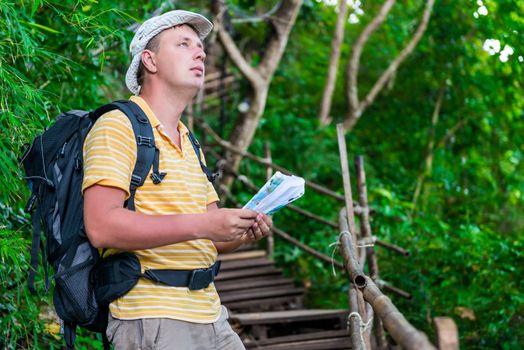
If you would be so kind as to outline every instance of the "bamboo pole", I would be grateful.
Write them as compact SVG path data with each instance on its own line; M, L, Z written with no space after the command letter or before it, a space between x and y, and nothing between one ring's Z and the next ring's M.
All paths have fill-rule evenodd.
M349 294L350 314L348 322L351 327L351 339L352 349L359 350L366 350L365 344L363 338L361 331L361 324L362 320L358 311L358 296L359 292L356 287L352 284L349 289ZM359 315L358 317L355 315Z
M358 252L356 245L357 239L356 232L356 228L354 218L352 194L348 164L347 150L346 145L343 125L339 123L337 126L337 130L338 142L341 166L343 179L344 193L344 197L346 214L346 218L348 221L349 227L349 231L352 237L353 248L354 252Z
M385 242L377 239L376 242L376 244L385 248L393 251L401 255L406 256L406 257L410 255L410 252L402 248L397 246L390 243Z
M195 122L197 122L201 128L207 132L218 144L220 146L232 152L240 155L244 157L252 160L258 163L263 165L270 166L273 170L277 170L287 175L291 175L292 172L278 165L268 162L264 159L243 151L237 148L232 145L227 141L223 140L216 132L209 127L209 125L198 118L195 117ZM328 196L343 202L344 201L344 197L337 193L311 181L305 179L305 185L320 193Z
M292 204L289 204L285 207L291 210L309 218L330 226L335 228L339 227L336 224L308 211L298 207ZM255 192L257 192L259 188L250 181L246 176L237 174L238 173L232 173L232 175L244 184L249 188Z
M437 350L429 341L426 335L412 326L398 310L387 296L385 296L371 279L361 273L361 268L354 257L353 246L351 241L351 237L347 232L348 227L345 209L340 210L340 233L341 252L344 258L345 267L350 275L350 281L354 281L358 277L358 283L355 283L362 293L364 298L373 308L374 312L382 321L386 329L392 337L403 349L410 350Z
M344 215L341 214L339 217L340 229L339 241L341 249L348 246L353 248L343 252L348 254L342 254L344 261L344 267L348 272L351 278L351 282L360 288L365 286L365 276L359 263L357 258L354 253L353 245L351 241L353 237L347 232L348 225L346 217L345 209L343 208L340 212L344 211Z
M208 151L216 158L222 161L222 169L227 168L226 171L228 172L245 185L256 193L260 189L255 185L244 175L239 174L235 172L228 166L226 161L218 155L218 153L213 150ZM296 206L292 204L289 204L285 207L287 208L309 218L320 222L334 228L338 228L338 225L317 215Z
M369 218L369 207L367 193L366 181L364 165L364 158L358 155L355 159L355 164L357 176L357 185L359 200L359 205L364 209L360 215L360 224L361 234L364 238L373 240ZM365 248L366 252L366 259L368 263L370 274L373 281L378 280L379 272L377 257L374 250L374 246L373 246ZM377 347L382 350L387 348L388 344L385 335L382 323L377 317L374 323L374 331ZM369 312L367 318L371 317Z
M352 248L353 252L358 252L356 245L357 239L355 220L353 208L353 203L348 162L347 149L345 139L345 134L343 124L339 123L337 126L337 132L340 160L342 172L344 189L345 206L346 218L349 229L345 231L348 233L341 232L340 239L345 241L348 245L349 236L351 236L351 240L349 242ZM359 314L361 315L362 319L367 319L367 315L365 303L362 294L359 292L356 299L358 303ZM370 337L364 337L363 339L367 349L370 349ZM359 266L357 261L358 257L358 253L356 253L349 258L354 259L353 262L357 262L355 266ZM353 281L360 288L357 276Z
M357 244L362 245L374 244L383 247L401 255L406 256L406 257L410 255L410 252L402 248L397 246L390 243L388 243L378 239L375 235L370 238L364 238L359 240Z
M398 295L408 300L412 300L412 295L409 293L399 288L393 286L384 280L378 279L376 281L377 286L380 288L388 291Z
M267 236L267 253L269 257L272 257L274 253L274 239L272 235ZM265 146L265 156L266 160L268 163L272 163L271 149L270 148L269 142L266 142L264 146ZM267 166L266 171L266 180L269 181L269 180L272 176L272 168L269 166Z
M364 164L364 160L362 156L358 156L355 160L355 164L357 176L357 183L359 202L360 206L365 209L369 207L368 203L366 183ZM366 248L367 261L369 265L370 276L373 280L377 279L379 274L377 260L373 246ZM372 238L371 228L369 220L369 211L364 209L360 215L360 221L361 233L364 238Z
M291 243L306 252L325 262L332 264L339 268L344 268L343 264L322 253L321 253L301 242L291 236L287 233L273 226L273 232L283 239Z
M437 350L429 341L426 335L415 328L410 324L394 305L388 297L383 294L370 278L366 276L366 286L362 289L365 300L369 302L373 307L375 314L379 316L383 323L385 328L397 343L403 348L409 350Z

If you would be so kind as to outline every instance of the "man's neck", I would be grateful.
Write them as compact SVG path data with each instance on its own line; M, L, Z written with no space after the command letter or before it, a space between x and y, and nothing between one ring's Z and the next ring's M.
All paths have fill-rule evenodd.
M178 124L184 110L192 101L194 95L195 94L187 91L183 92L182 91L169 93L162 91L150 89L151 90L146 90L140 93L140 96L145 100L160 122L166 128L173 131L177 130Z

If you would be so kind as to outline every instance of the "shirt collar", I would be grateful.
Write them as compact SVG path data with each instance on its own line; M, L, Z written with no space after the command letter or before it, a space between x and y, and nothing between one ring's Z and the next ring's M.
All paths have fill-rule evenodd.
M157 128L160 124L160 122L145 100L139 96L132 96L131 95L130 100L136 103L144 112L149 120L150 123L153 128Z
M143 110L150 122L152 127L156 128L162 124L160 122L146 101L141 97L136 95L130 96L130 100L134 102ZM179 120L178 129L180 135L187 135L189 132L188 128Z

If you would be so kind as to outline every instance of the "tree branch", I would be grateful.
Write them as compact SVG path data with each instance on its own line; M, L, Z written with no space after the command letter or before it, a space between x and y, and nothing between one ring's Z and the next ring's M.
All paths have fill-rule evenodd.
M271 21L276 33L269 40L267 48L258 68L259 73L269 81L280 61L287 44L289 38L289 34L294 24L303 0L288 0L281 2L279 7L275 14L271 19Z
M351 118L358 119L361 113L361 109L359 105L358 92L358 73L361 54L364 46L373 32L377 30L395 3L395 0L386 0L377 15L366 27L358 38L352 49L352 55L348 65L347 74L347 90L350 113L352 114Z
M400 65L415 48L427 28L435 0L427 0L425 9L423 13L422 19L414 35L408 44L386 70L374 85L364 100L359 104L357 109L354 114L349 113L344 123L345 128L348 130L352 129L362 114L375 99L378 94L384 87L387 82L393 75Z
M271 10L264 14L260 16L256 16L241 18L235 18L230 21L235 24L240 23L252 23L265 21L271 18L272 16L277 10L280 7L281 3L277 3Z
M254 85L259 85L261 77L260 75L246 60L225 28L223 22L223 15L225 11L224 0L219 0L214 2L213 7L215 13L214 24L215 31L216 31L223 46L229 57L239 69L246 79L250 81Z
M331 56L328 71L326 82L323 95L321 107L318 116L321 125L325 125L329 123L329 113L331 106L333 94L335 86L340 55L340 49L344 36L344 31L348 9L347 2L346 0L339 0L339 13L338 13L335 31L331 45Z
M429 140L428 142L425 160L425 166L423 170L418 177L417 182L416 188L413 196L412 203L411 216L413 216L415 212L418 199L424 183L425 178L431 173L433 161L435 140L436 131L436 127L439 119L442 102L444 96L445 90L445 82L441 87L439 93L434 109L432 116L431 127L429 131Z

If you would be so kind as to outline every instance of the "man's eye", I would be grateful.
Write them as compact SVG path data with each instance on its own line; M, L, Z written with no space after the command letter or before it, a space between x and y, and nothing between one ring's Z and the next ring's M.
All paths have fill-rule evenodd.
M185 47L189 46L187 42L183 42L178 44L180 45L178 46L187 46Z

